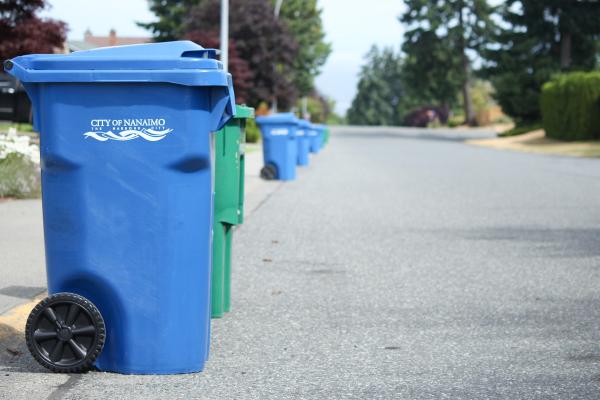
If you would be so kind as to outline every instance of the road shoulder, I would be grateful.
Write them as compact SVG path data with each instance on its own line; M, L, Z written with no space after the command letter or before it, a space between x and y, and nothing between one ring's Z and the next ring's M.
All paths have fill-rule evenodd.
M468 140L465 142L472 145L504 150L508 150L541 154L551 154L575 157L600 157L600 141L589 141L565 142L546 138L544 130L539 129L534 131L517 136L501 137L485 139L476 139Z

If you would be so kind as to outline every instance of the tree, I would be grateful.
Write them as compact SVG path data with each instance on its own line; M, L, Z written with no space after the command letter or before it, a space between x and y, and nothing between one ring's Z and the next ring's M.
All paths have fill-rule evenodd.
M600 3L596 1L547 0L543 2L532 0L509 0L498 10L507 25L494 36L493 44L482 54L485 59L484 72L494 84L496 91L495 95L504 112L514 118L518 124L528 124L540 120L540 94L542 85L549 80L556 72L575 70L591 70L595 66L600 26L597 19L600 14Z
M289 31L298 45L298 53L294 59L292 66L292 80L300 96L305 96L310 95L314 88L314 79L320 73L320 69L325 63L331 51L331 45L324 41L325 34L322 27L321 15L322 11L317 6L317 0L284 0L280 10L279 19L285 22Z
M262 101L272 102L275 98L282 109L289 108L295 103L297 92L291 80L291 67L297 54L297 45L284 23L275 18L272 5L270 0L230 0L230 37L240 58L247 61L249 69L253 75L252 85L247 90L247 103L252 106L257 106ZM218 32L220 23L220 0L204 0L191 10L189 17L185 22L183 31L187 34L192 34L196 32Z
M138 22L137 25L151 31L156 42L179 40L184 36L183 27L184 21L187 17L189 11L193 7L200 4L201 0L148 0L150 10L158 17L158 21L147 23Z
M361 125L400 125L402 121L402 115L412 107L406 104L408 100L405 96L403 69L403 62L399 54L388 48L380 50L374 45L366 56L366 64L361 67L357 92L347 113L347 119L350 124Z
M66 23L41 17L35 15L48 6L46 0L3 0L0 4L0 60L5 60L20 55L34 53L54 53L56 49L63 48L66 37Z
M407 55L407 73L414 76L407 82L419 82L421 86L431 84L425 91L442 103L452 101L449 92L462 90L465 119L468 124L475 124L470 92L471 64L467 51L476 54L480 52L495 28L491 15L495 9L484 0L404 0L408 10L399 18L401 22L408 24L403 50ZM436 80L419 79L419 73L426 75Z
M239 104L245 104L249 102L249 93L254 75L250 69L247 61L241 58L233 40L229 40L229 64L228 68L234 79L233 80L236 102ZM201 44L206 48L220 48L220 38L219 31L191 31L186 34L185 38Z
M447 110L457 105L457 99L462 83L462 66L460 56L449 48L445 40L441 39L432 31L424 31L417 34L408 34L402 47L405 53L404 70L403 77L407 94L412 98L417 105L438 105Z
M329 120L331 115L332 115L335 104L333 101L327 98L316 90L315 90L306 97L306 108L312 122L319 123L325 123ZM303 103L304 99L301 99L296 106L299 110L303 110Z

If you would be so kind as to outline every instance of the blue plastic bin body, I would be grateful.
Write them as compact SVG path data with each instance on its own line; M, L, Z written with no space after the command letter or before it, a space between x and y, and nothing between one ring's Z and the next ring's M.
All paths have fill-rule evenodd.
M311 136L311 151L313 147L317 150L313 152L317 152L319 151L323 148L325 131L325 125L319 124L312 124L313 133L314 132L316 132L316 135Z
M280 180L294 180L296 177L297 153L298 155L296 131L298 127L298 119L291 113L281 113L272 115L257 117L256 122L260 129L263 141L263 153L265 165L271 164L275 166L277 170L276 178Z
M309 147L311 153L317 153L320 151L319 138L319 132L316 128L314 124L310 124L310 126L307 130L310 144Z
M310 140L308 135L308 131L310 128L310 124L307 120L300 119L298 124L298 128L296 132L297 140L297 150L298 154L297 159L297 165L302 166L309 166L309 160Z
M86 297L98 307L105 321L107 333L105 346L95 365L101 370L123 373L162 374L202 371L207 355L210 326L210 286L212 209L211 132L220 128L235 110L230 76L221 69L220 62L210 58L213 54L190 41L102 49L57 56L35 55L15 58L9 71L23 81L33 102L35 126L40 133L43 208L48 287L49 293L72 292Z

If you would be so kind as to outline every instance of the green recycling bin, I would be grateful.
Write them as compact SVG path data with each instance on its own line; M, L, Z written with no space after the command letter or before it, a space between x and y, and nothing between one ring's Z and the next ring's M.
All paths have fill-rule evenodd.
M325 126L324 134L324 138L323 145L327 145L329 141L330 133L330 128L327 126Z
M213 236L213 250L211 288L211 314L213 318L221 318L225 312L230 311L231 285L231 254L233 226L243 223L244 183L244 161L245 123L247 119L254 117L254 109L237 105L236 114L215 136L215 184Z

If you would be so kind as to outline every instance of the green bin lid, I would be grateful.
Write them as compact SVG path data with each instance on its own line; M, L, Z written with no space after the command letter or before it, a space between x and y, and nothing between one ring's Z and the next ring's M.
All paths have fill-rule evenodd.
M254 108L249 107L242 105L236 105L236 112L234 118L239 119L245 119L254 118Z

